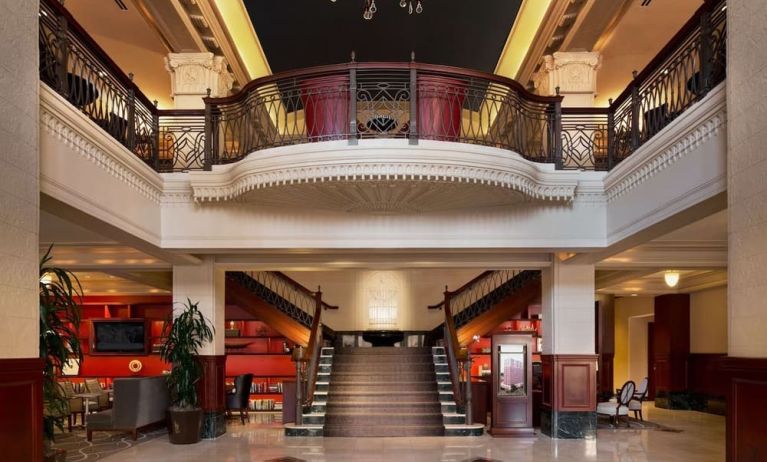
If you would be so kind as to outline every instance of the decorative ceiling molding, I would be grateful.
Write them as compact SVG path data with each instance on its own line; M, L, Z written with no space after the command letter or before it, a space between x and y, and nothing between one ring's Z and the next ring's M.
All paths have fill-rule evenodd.
M155 203L160 204L163 187L163 180L159 175L134 154L105 132L84 114L75 108L45 84L40 83L40 124L47 132L56 137L87 159L102 168L118 180L127 184Z
M196 202L231 200L253 191L287 185L315 183L397 181L440 183L477 184L492 188L504 188L517 191L533 199L569 201L574 199L581 173L576 171L556 171L553 165L530 162L509 151L486 147L443 142L423 141L417 146L411 146L401 140L363 140L358 146L350 146L344 140L276 148L261 151L233 164L214 166L212 172L189 172L189 178Z
M605 177L605 191L609 202L619 197L655 175L695 150L698 146L726 130L726 102L725 83L723 82L702 100L685 112L619 164Z

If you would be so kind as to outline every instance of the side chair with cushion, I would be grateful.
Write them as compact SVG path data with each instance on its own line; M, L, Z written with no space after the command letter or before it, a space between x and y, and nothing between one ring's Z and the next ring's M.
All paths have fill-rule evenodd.
M648 388L649 382L646 376L640 383L639 387L638 387L628 405L630 411L633 411L635 420L638 415L638 418L643 421L642 406L643 401L646 399L648 392Z
M597 408L597 414L609 416L614 425L617 426L618 420L621 416L625 416L628 420L629 407L628 409L629 402L633 399L636 388L634 381L627 381L622 387L618 394L617 399L607 402L598 403Z
M236 377L235 380L235 387L232 393L227 394L226 398L227 410L228 415L231 416L231 410L239 410L240 414L240 419L243 425L248 417L249 396L253 378L253 374L244 374Z
M72 383L72 382L67 381L59 383L62 393L67 400L69 408L68 425L68 430L72 432L73 421L76 425L77 414L80 414L82 424L84 425L84 420L85 410L83 398L74 396L77 394Z
M93 393L99 395L97 399L97 410L101 411L110 408L109 394L101 387L101 385L97 379L85 379L85 387L88 393Z

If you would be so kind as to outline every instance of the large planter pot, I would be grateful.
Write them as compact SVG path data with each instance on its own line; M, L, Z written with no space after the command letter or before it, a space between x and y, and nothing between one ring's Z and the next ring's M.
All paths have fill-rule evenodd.
M461 134L461 123L462 111L465 98L466 84L458 79L446 77L426 75L418 75L417 112L418 133L420 138L448 141L457 141Z
M169 426L168 430L170 442L174 444L193 444L200 441L203 416L203 412L201 408L189 409L169 408Z
M349 130L349 76L332 76L309 78L301 82L301 101L303 106L306 126L306 133L309 138L332 139L345 138Z

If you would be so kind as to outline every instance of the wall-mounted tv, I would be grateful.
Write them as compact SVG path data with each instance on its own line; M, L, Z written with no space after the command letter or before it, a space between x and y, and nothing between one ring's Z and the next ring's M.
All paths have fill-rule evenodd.
M95 319L91 320L92 325L90 343L91 349L91 353L112 354L146 354L147 346L147 322L143 319L111 319Z

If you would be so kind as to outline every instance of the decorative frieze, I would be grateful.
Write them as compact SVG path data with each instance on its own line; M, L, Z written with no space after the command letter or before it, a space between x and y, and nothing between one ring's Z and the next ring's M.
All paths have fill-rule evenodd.
M231 90L234 79L228 71L224 57L207 52L201 53L170 53L165 59L166 68L169 72L171 77L171 87L176 109L198 109L204 107L202 98L206 96L209 88L211 97L220 97L228 95Z

